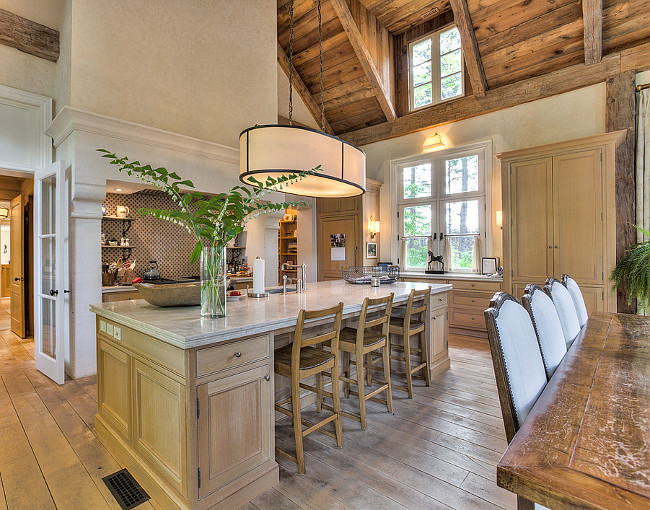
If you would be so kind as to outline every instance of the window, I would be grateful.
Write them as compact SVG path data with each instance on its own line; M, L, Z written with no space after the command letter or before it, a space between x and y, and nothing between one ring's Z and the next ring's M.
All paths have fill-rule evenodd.
M460 35L456 26L433 33L422 39L412 42L409 46L409 86L410 110L414 110L464 95L463 68L463 60Z
M427 266L429 249L436 255L444 255L445 241L449 242L445 269L449 271L470 272L474 266L474 248L476 239L484 236L485 212L484 169L485 157L483 148L448 151L393 165L397 192L395 207L398 229L397 238L400 249L397 257L402 268L409 270L424 270Z

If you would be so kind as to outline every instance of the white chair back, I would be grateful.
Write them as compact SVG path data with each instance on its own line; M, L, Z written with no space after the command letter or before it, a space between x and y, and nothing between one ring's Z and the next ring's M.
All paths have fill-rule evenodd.
M577 336L581 329L572 296L565 286L558 280L554 278L549 278L546 282L545 290L552 300L560 320L564 334L565 342L568 349Z
M496 293L490 304L490 308L484 312L501 405L508 443L525 420L534 404L546 385L547 381L546 373L536 336L530 316L516 298L504 292Z
M531 284L527 286L522 299L523 306L530 314L537 337L547 376L549 380L562 360L567 351L564 335L560 320L552 300L539 286Z
M571 294L578 317L579 323L582 328L585 325L588 319L588 315L584 299L581 291L576 281L566 274L562 275L562 282L570 293Z

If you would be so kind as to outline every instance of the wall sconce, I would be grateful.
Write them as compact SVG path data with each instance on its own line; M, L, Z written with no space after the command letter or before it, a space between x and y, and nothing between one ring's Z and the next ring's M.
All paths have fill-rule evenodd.
M503 225L503 217L502 210L497 210L496 213L496 223L498 227L502 229Z
M0 207L0 219L4 219L8 217L9 215L9 209L2 207Z
M376 220L373 219L372 215L368 223L368 233L371 239L374 239L376 235L380 232L380 221Z
M440 134L436 133L435 134L426 138L423 146L423 150L426 151L441 147L444 147L444 143Z

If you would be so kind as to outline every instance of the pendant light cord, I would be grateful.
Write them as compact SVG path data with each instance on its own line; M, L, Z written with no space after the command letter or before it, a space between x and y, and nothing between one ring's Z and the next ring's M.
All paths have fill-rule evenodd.
M319 39L319 48L320 70L320 84L321 106L321 130L325 132L325 121L324 98L324 90L323 67L322 37L322 28L321 5L321 0L318 0L318 17Z
M289 59L290 63L289 76L290 87L289 88L289 125L292 125L292 114L293 110L292 99L292 93L293 85L292 87L293 73L293 21L294 23L293 14L293 0L290 0L289 8L290 24L290 36ZM322 62L321 64L321 76L322 74Z

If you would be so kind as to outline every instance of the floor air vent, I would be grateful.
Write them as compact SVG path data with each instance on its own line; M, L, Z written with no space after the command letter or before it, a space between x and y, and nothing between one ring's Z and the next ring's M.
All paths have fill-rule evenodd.
M125 468L103 478L103 480L123 510L130 510L150 499L148 495L132 476Z

